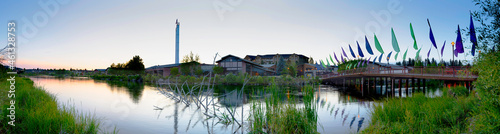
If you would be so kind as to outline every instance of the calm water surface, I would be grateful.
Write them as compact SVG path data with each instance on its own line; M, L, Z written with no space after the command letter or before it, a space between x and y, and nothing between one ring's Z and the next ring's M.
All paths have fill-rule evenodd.
M103 129L112 130L116 126L120 133L227 133L242 132L235 126L218 124L216 119L205 120L203 115L199 112L195 106L187 107L181 103L177 103L171 99L159 94L156 87L134 83L112 83L104 81L81 78L67 78L63 79L45 78L39 78L33 77L32 79L37 85L41 86L50 93L55 94L60 104L69 104L74 106L78 110L82 112L90 112L94 114L103 121ZM318 109L318 126L317 130L322 133L355 133L367 127L369 123L369 112L374 102L354 97L338 91L334 88L326 85L322 85L316 88L315 98ZM250 99L251 101L244 101L244 105L237 105L236 109L240 111L242 106L244 109L244 132L248 132L247 128L248 124L247 120L248 114L252 101L259 101L256 99ZM218 89L219 92L234 90L237 87L217 87L226 89ZM236 116L241 117L241 112L238 112ZM155 110L157 106L164 110ZM222 100L220 97L217 101Z

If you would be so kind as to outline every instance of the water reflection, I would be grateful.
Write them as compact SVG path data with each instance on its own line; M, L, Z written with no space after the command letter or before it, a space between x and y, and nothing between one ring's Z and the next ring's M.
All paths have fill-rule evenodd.
M132 82L114 81L106 81L96 80L93 82L100 83L107 83L108 86L111 91L120 91L118 92L124 91L128 93L131 100L135 103L139 103L140 99L141 101L142 94L144 90L145 85L142 83Z
M65 102L70 98L83 105L83 111L95 111L96 116L105 118L119 129L121 133L235 133L240 133L239 130L248 131L248 122L249 110L253 102L263 103L265 98L271 97L262 92L263 86L246 86L243 94L241 91L241 86L216 86L208 88L204 86L204 91L209 90L213 90L213 94L209 94L197 91L192 92L194 98L190 99L191 102L197 97L206 104L213 100L217 104L210 108L211 113L217 110L230 109L235 109L235 115L238 122L244 122L243 129L239 128L239 125L225 125L218 119L214 117L206 119L204 115L207 111L203 108L199 108L195 105L187 106L178 100L165 97L161 94L154 87L137 83L129 82L112 82L80 78L74 79L59 79L42 78L34 80L52 93L57 94L58 100ZM374 103L369 99L355 96L339 91L335 88L329 86L321 85L316 90L314 104L317 105L318 124L325 127L318 127L317 130L321 133L355 133L364 129L367 125L362 126L364 122L369 122L369 116L370 105ZM300 87L282 87L287 89L281 96L278 96L279 100L285 102L290 98L298 99L297 103L301 106L302 102L302 95ZM358 128L353 128L354 122L358 122Z

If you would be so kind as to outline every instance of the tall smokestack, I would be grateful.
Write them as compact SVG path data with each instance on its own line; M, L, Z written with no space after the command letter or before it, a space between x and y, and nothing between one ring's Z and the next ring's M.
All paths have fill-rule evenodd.
M176 21L176 41L175 46L176 44L175 53L175 64L179 64L179 36L180 22L179 23L177 18Z

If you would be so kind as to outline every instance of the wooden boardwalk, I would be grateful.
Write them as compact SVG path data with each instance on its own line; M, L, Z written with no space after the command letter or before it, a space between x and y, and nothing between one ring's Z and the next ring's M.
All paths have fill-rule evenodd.
M398 67L394 67L371 66L373 67L368 67L346 70L347 71L330 72L319 75L323 83L324 84L333 85L339 87L343 87L348 90L352 90L354 89L360 91L363 96L366 93L370 93L370 91L377 90L377 86L384 86L390 93L394 95L396 89L399 89L400 96L404 88L408 95L408 89L412 88L412 92L416 89L425 92L426 85L426 81L431 80L443 80L445 84L444 86L452 86L462 85L472 90L472 82L477 79L477 75L471 72L469 67Z

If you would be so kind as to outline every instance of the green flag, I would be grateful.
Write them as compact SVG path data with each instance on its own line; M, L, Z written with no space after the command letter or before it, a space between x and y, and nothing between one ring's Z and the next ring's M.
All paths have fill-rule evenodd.
M327 59L326 59L328 67L329 66L330 66L329 60Z
M413 48L416 50L418 50L417 42L415 37L413 27L412 29L412 25L410 22L410 29L411 35L414 41L414 42Z
M406 58L406 54L407 56L408 47L403 55L403 62Z
M335 65L335 61L334 63L332 56L331 58L331 54L329 54L330 59L333 65Z
M394 32L393 28L391 28L392 36L392 44L395 52L400 52L400 51L396 37Z
M395 55L395 57L394 57L397 62L397 58L399 53L398 51Z
M378 51L383 54L384 52L378 40L376 35L374 33L374 38L375 46Z
M421 50L421 47L417 52L415 58L416 60L419 56L419 54Z

